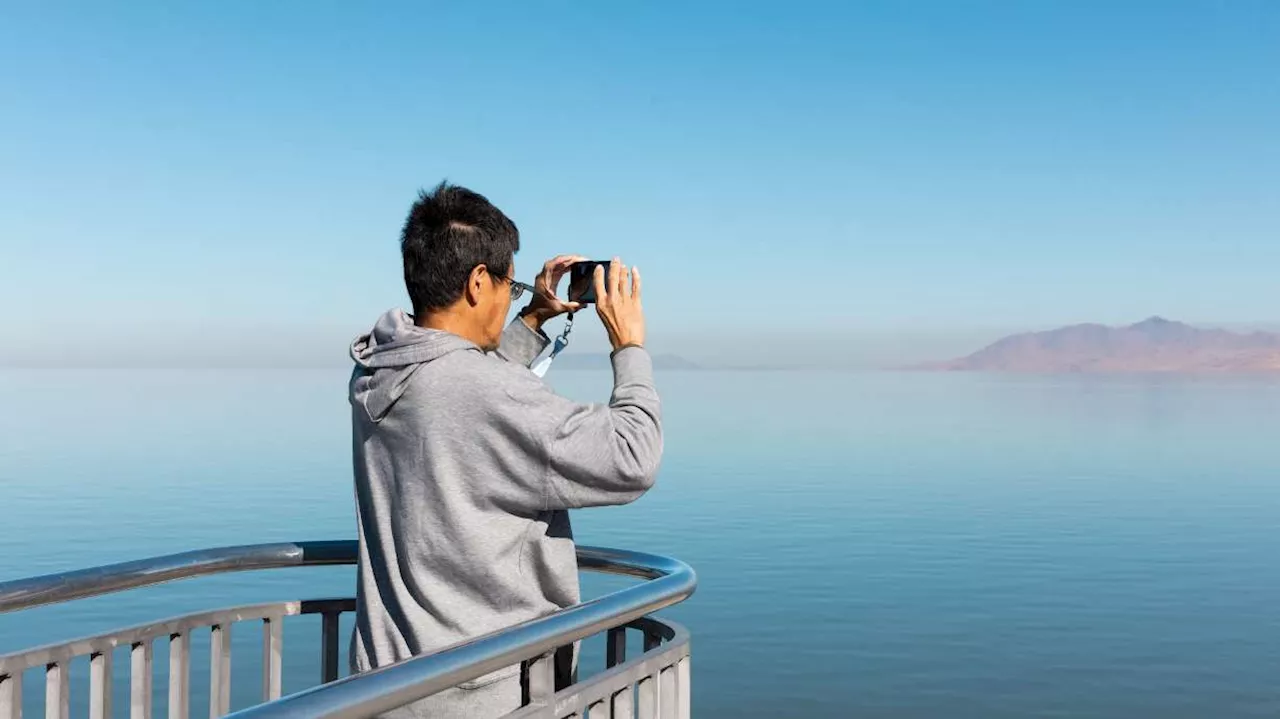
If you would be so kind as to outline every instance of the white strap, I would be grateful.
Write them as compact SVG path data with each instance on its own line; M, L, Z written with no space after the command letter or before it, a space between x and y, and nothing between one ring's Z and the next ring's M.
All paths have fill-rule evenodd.
M571 312L567 317L565 328L555 341L551 353L547 356L536 363L531 367L531 371L538 377L544 377L556 357L568 346L569 342L568 338L573 324L573 316Z

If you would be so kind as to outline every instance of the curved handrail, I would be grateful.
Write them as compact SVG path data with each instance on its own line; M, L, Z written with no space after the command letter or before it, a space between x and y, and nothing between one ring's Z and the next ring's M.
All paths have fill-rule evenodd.
M569 608L461 643L432 655L417 657L369 672L352 676L235 713L241 719L273 719L304 716L319 719L360 719L388 711L601 632L628 623L689 598L697 587L694 569L679 560L647 553L592 547L578 547L577 556L580 569L642 578L648 581ZM246 545L194 551L0 583L0 613L8 612L158 584L179 579L242 571L312 565L353 564L359 550L355 540Z
M327 540L231 546L190 551L119 563L0 582L0 614L154 585L182 579L235 572L303 566L354 565L358 557L358 542L354 540ZM640 558L650 557L667 561L676 561L653 555L579 545L577 553L579 567L588 570L653 580L665 574L661 568L645 564Z
M311 565L355 564L359 545L355 540L305 542L247 545L198 550L78 570L0 582L0 614L51 604L107 594L188 578L233 572Z

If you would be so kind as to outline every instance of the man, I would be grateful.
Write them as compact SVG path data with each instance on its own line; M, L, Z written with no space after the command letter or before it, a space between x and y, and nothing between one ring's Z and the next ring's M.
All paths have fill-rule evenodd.
M662 451L659 402L646 349L639 269L628 270L618 261L595 272L596 308L613 345L614 390L608 405L576 403L556 395L528 368L549 343L542 323L579 306L557 298L557 285L577 257L561 256L546 263L532 288L514 280L514 255L520 246L517 226L481 195L443 183L412 205L401 239L405 281L414 315L392 309L351 346L356 366L351 382L354 464L360 542L356 623L351 652L352 671L364 671L423 654L578 603L578 571L567 509L631 503L653 485ZM493 717L517 709L521 700L519 667L511 667L396 711L395 717ZM528 306L503 330L510 306L527 288L534 291ZM569 674L571 652L561 652L557 662L562 679Z

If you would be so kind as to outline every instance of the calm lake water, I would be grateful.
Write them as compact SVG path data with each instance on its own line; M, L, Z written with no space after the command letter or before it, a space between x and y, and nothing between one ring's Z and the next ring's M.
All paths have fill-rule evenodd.
M670 554L694 564L701 582L695 599L668 612L693 630L695 713L698 717L841 716L888 717L1262 717L1280 713L1280 382L1249 378L1095 377L1009 377L923 374L671 373L658 376L666 410L667 452L658 488L632 507L577 512L574 521L580 542ZM0 580L207 546L354 536L344 370L326 371L4 371L0 382ZM353 574L347 567L236 575L176 584L0 617L0 652L191 611L241 603L350 594ZM286 691L305 688L318 674L318 625L303 617L286 626ZM259 685L258 632L236 632L235 704L251 703ZM609 375L582 371L552 377L561 391L582 399L607 397ZM193 712L203 713L207 638L194 646ZM44 695L36 672L28 674L28 709L38 711ZM623 587L623 580L588 578L588 593ZM81 709L88 667L76 666L73 686ZM127 693L117 695L116 715L127 716Z

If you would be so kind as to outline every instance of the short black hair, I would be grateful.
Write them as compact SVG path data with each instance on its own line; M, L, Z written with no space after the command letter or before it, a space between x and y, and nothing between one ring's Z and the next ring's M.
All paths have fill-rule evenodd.
M484 264L491 273L505 276L509 272L512 258L519 248L519 233L515 224L483 196L465 188L442 182L429 192L422 191L410 210L402 231L401 246L405 284L416 314L448 307L460 298L469 275L476 266Z

